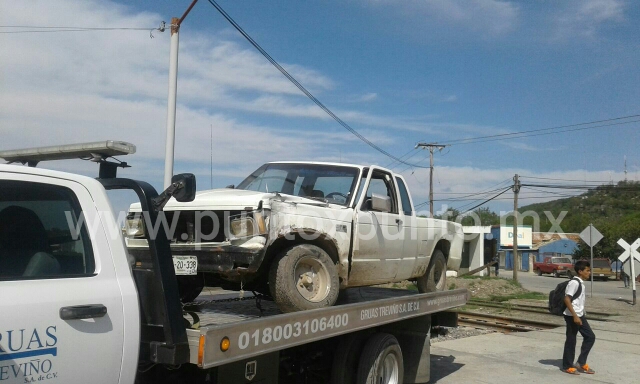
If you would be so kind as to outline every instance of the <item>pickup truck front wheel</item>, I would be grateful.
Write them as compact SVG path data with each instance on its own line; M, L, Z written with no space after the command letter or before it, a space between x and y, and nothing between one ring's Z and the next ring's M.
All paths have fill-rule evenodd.
M431 258L429 265L425 274L417 279L418 292L423 293L439 291L444 291L446 283L446 260L441 250L435 250Z
M284 251L274 260L270 268L269 279L269 286L271 294L280 310L285 313L332 306L337 301L339 290L339 281L336 267L333 261L324 250L316 246L308 244L298 244Z

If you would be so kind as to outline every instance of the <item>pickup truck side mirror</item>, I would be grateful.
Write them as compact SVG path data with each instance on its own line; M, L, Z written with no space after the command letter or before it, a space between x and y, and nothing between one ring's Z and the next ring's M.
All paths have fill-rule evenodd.
M179 202L190 202L195 199L196 189L196 180L195 175L188 173L179 174L172 177L171 185L159 195L152 199L153 207L156 211L161 211L172 196Z
M375 211L386 212L390 212L391 210L391 200L389 196L384 196L373 193L372 195L371 202L371 209Z
M178 183L182 185L182 188L179 188L172 196L179 202L190 202L195 199L196 189L196 179L194 174L188 173L182 173L184 174L179 174L172 177L172 185Z

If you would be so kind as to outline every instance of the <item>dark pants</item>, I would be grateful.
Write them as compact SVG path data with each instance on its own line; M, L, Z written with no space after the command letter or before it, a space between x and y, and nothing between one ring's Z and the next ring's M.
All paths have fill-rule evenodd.
M586 364L588 355L595 342L595 335L591 329L585 317L581 317L582 325L580 326L573 322L573 316L566 316L565 314L564 318L567 325L566 332L566 340L564 345L563 362L563 370L573 367L575 356L576 338L578 331L582 335L583 340L580 354L577 361L581 366Z

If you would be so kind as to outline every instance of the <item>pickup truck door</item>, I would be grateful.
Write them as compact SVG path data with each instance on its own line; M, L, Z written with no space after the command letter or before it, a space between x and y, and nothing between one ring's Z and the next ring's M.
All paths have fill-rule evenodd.
M402 258L403 246L402 222L399 212L398 198L392 175L386 171L372 166L367 173L366 179L360 180L363 185L355 206L355 224L351 270L349 277L349 285L355 285L389 282L395 279ZM373 209L372 204L373 194L383 198L389 197L389 209Z
M425 257L419 257L419 242L417 222L411 199L406 184L400 175L395 177L400 199L401 207L399 211L402 227L401 229L403 241L402 258L396 278L398 280L405 280L414 277L415 271L422 271L420 264L424 265L426 271L426 261Z
M111 255L110 247L122 237L108 235L101 221L101 217L87 188L78 182L52 177L0 171L0 284L0 383L119 383L123 357L124 321L123 302ZM77 219L82 213L86 224L78 224Z

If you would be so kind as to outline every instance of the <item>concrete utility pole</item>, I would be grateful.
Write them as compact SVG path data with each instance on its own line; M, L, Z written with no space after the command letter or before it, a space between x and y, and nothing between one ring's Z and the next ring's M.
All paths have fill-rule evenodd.
M514 192L514 212L513 235L513 280L517 282L517 271L520 264L518 258L518 230L517 232L518 224L518 195L520 190L520 186L519 177L516 173L513 179L514 183L512 188Z
M433 205L433 176L434 164L433 157L434 149L438 149L440 151L448 145L439 145L435 143L418 143L415 148L428 148L430 153L430 187L429 191L430 213L430 217L433 217L434 208Z
M171 179L173 175L174 158L175 138L176 105L177 91L178 52L179 44L179 29L181 24L198 0L193 0L192 2L181 18L172 18L171 23L171 41L170 56L169 79L168 104L166 131L165 163L164 180L164 188L167 188L171 183Z

